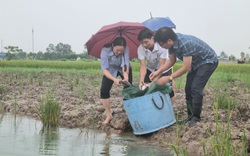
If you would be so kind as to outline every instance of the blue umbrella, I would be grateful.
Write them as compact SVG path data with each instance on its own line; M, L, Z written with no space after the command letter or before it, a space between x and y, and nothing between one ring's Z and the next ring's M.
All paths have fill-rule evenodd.
M153 31L157 31L159 28L164 27L176 28L176 26L171 20L169 17L151 17L151 18L141 23L144 25L144 26Z

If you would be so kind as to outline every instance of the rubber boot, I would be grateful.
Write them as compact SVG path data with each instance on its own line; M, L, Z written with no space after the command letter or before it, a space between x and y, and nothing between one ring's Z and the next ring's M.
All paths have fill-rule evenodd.
M187 109L187 114L188 114L187 118L183 120L179 120L178 123L179 124L184 124L191 120L191 119L193 115L193 110L192 101L188 101L187 99L186 103Z
M202 110L202 102L200 102L193 100L193 115L190 121L188 121L188 125L191 126L197 125L195 124L200 121L201 118L200 117Z
M187 111L188 115L188 119L189 117L190 119L193 114L193 106L192 101L186 101Z

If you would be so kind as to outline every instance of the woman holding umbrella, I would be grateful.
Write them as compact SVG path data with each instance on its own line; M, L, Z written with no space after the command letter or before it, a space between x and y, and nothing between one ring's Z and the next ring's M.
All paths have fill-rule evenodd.
M121 77L123 82L130 82L132 85L132 71L129 60L129 49L126 45L126 40L122 37L116 37L111 44L107 44L102 48L101 55L101 67L104 75L102 79L102 81L100 93L101 102L103 105L105 109L106 114L106 118L103 124L106 124L110 122L113 117L111 112L110 99L110 91L112 87L113 83L114 83L119 86L125 86L121 83L121 79L117 78L119 76Z

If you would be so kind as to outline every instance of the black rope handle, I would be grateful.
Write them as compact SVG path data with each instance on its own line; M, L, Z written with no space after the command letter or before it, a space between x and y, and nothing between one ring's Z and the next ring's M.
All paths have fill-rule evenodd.
M160 110L161 109L164 107L164 101L161 95L159 95L161 99L162 103L162 105L163 106L159 107L158 106L155 102L154 98L151 99L156 108Z

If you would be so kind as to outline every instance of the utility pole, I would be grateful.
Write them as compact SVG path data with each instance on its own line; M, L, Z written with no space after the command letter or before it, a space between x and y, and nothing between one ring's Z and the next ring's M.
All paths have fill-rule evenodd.
M32 53L34 53L34 29L32 27Z
M1 52L3 52L3 40L1 38Z

